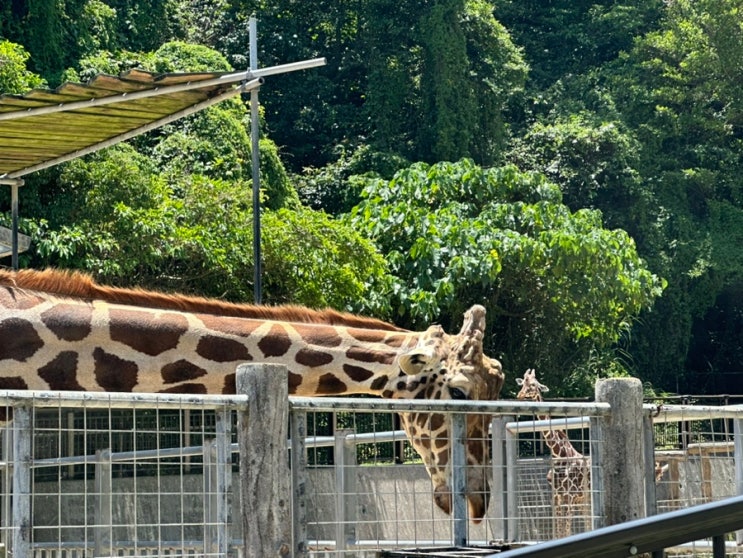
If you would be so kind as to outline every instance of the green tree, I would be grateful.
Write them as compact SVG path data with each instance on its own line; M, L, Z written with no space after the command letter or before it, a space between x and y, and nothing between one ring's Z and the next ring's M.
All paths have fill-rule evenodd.
M415 327L461 314L470 304L481 303L488 309L491 336L486 343L511 371L537 366L566 389L585 388L596 374L622 370L621 363L613 361L610 370L600 370L606 363L604 352L619 340L641 310L646 309L661 292L662 281L648 271L637 254L633 242L624 231L603 229L599 212L587 210L572 212L562 203L560 190L537 173L523 173L512 166L484 169L465 159L457 163L416 164L397 173L391 181L369 180L362 203L354 210L352 223L373 240L385 254L394 278L389 295L400 322Z
M149 287L215 296L238 301L252 299L253 258L252 241L252 194L248 183L237 180L223 180L196 174L184 176L177 182L166 181L150 161L126 143L66 164L53 187L57 198L65 202L39 204L44 210L29 224L34 231L34 250L29 263L87 270L104 282L122 285L145 285ZM322 214L299 208L267 210L263 214L264 269L264 298L267 303L294 302L318 307L331 306L346 310L368 308L370 300L376 300L372 287L385 281L385 262L372 245L350 228ZM383 312L384 304L379 301L374 307Z
M699 370L700 357L690 353L693 335L716 335L712 332L703 333L698 326L721 293L728 292L742 281L740 261L731 245L742 240L737 229L729 224L739 222L743 204L740 182L741 120L741 100L735 63L742 57L739 0L693 2L682 0L668 5L661 27L636 40L632 48L603 70L607 85L626 124L641 144L639 170L652 195L654 212L637 238L653 269L672 279L663 301L654 313L645 317L633 335L633 347L638 367L652 373L657 384L684 391L703 388L708 369Z
M28 70L26 65L30 55L22 45L16 44L6 40L0 40L0 93L11 94L19 94L24 93L33 88L43 87L46 83L41 77Z

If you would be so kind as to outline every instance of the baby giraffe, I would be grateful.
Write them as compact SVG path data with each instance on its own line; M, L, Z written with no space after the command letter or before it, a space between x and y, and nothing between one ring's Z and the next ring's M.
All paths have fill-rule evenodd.
M572 534L573 517L582 517L588 530L589 509L588 504L588 495L590 491L590 457L586 457L573 446L564 430L550 430L542 432L545 442L551 452L552 464L547 476L553 495L553 507L555 515L554 533L557 538L568 536ZM530 401L544 401L541 394L548 392L549 388L537 381L534 369L530 369L525 372L523 379L517 378L517 383L521 388L516 399ZM670 466L655 461L655 481L659 482ZM539 420L549 420L547 415L538 415Z
M590 515L588 507L588 494L590 490L590 459L586 457L573 446L564 430L548 430L543 432L544 440L551 453L552 463L547 478L552 490L554 517L554 534L556 538L571 536L573 519L577 515L581 516L587 524ZM542 393L550 390L537 380L533 368L525 372L523 379L516 378L517 383L521 388L516 399L530 401L543 401ZM539 420L547 420L551 417L538 415Z

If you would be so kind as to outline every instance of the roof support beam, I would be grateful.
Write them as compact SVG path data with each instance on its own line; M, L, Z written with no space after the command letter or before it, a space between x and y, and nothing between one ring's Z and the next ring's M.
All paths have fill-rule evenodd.
M61 112L97 107L127 101L197 89L201 89L211 86L243 82L253 83L257 80L266 76L300 70L324 65L326 62L325 58L317 58L308 60L261 69L223 75L217 78L193 81L182 84L158 87L141 91L129 92L86 100L36 107L22 110L0 113L0 121L16 119Z

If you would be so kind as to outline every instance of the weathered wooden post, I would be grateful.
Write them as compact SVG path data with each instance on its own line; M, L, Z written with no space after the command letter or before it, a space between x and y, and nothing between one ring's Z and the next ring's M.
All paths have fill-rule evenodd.
M240 462L240 506L242 521L244 545L244 556L249 558L282 557L292 556L292 538L290 473L287 448L288 434L288 373L285 366L273 364L244 364L237 367L236 387L238 394L249 395L247 412L240 413L238 439Z
M611 378L597 381L595 392L596 401L610 404L611 412L601 420L601 431L603 435L602 457L604 487L604 514L607 525L613 525L645 517L645 459L643 426L642 387L640 380L633 378Z

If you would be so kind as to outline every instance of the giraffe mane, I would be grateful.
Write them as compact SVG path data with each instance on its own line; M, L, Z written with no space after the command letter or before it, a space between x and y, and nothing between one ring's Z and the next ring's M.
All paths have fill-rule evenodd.
M21 289L58 296L88 300L100 300L111 303L166 310L255 319L308 323L318 323L359 328L392 331L406 331L396 326L380 320L338 311L332 309L316 310L297 305L270 306L235 303L209 298L173 293L146 290L139 288L125 288L100 285L89 275L78 271L53 269L12 271L0 268L0 285L16 287Z

